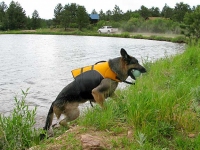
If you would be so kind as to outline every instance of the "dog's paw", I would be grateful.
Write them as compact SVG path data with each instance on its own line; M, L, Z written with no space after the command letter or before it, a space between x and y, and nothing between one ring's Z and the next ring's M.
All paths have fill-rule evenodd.
M46 134L44 133L40 134L40 138L39 136L40 141L45 139L46 138Z
M47 137L50 138L48 137L53 137L54 135L53 129L51 127L47 132Z

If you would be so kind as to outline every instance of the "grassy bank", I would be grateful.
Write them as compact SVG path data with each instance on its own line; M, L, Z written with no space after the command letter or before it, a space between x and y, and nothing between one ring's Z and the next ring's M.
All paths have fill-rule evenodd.
M36 34L53 35L71 35L88 36L95 36L112 37L118 37L127 38L144 39L154 40L163 41L167 41L177 43L186 43L186 40L184 36L180 35L165 34L147 33L142 33L122 32L114 34L100 34L95 31L84 30L82 31L75 29L67 29L66 31L62 29L39 29L37 30L28 30L10 31L0 32L0 34Z
M129 88L116 92L117 96L114 98L109 98L106 103L106 109L102 111L102 109L98 106L87 110L85 114L81 116L78 120L72 123L79 126L73 128L56 139L52 138L43 142L36 149L50 149L54 148L61 149L81 149L80 135L87 133L103 138L107 149L141 149L146 150L151 149L160 150L167 149L196 150L200 149L200 84L200 43L195 46L189 46L184 53L176 56L161 59L153 63L147 62L143 63L149 72L138 79L135 86L130 86Z

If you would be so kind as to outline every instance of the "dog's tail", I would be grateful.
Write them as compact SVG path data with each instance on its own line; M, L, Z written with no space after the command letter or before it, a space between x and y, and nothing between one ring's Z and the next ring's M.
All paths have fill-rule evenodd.
M43 130L47 131L47 129L48 131L52 123L53 119L53 102L50 108L46 119L45 126L44 125ZM41 135L40 133L40 140L44 139L46 135L46 133L42 133Z
M47 116L45 125L43 129L45 130L49 130L50 127L52 123L53 117L53 102L50 108Z

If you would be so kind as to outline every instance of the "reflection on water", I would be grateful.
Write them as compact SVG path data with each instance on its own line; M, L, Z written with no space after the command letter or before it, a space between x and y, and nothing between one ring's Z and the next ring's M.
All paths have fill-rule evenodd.
M84 66L93 64L99 61L120 56L120 49L122 48L126 49L128 53L137 58L141 62L143 58L152 61L170 55L176 54L184 50L184 44L178 44L167 42L144 40L105 37L77 36L46 35L0 35L0 113L8 114L12 110L14 102L14 97L16 94L21 95L21 89L25 90L30 87L29 93L27 99L28 104L31 106L38 106L37 112L37 123L40 124L45 118L51 103L63 87L73 80L71 73L71 70Z

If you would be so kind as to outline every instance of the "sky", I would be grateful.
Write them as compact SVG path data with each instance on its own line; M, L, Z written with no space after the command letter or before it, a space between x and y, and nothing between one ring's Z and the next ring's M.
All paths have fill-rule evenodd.
M14 0L14 2L19 2L21 6L25 11L27 16L31 17L34 10L37 10L39 14L40 18L47 19L52 19L54 16L54 10L58 3L61 3L63 7L66 4L76 3L77 4L85 7L88 14L89 13L90 14L94 8L98 13L101 9L102 9L104 13L108 10L113 10L116 4L124 13L128 10L133 10L131 11L138 10L143 5L148 8L154 7L158 7L161 11L165 4L166 3L169 7L174 8L177 2L178 3L182 2L186 4L190 5L190 7L196 6L200 4L199 0L165 0L167 1L159 0L107 0L59 0ZM0 0L0 2L5 2L8 7L9 5L12 0Z

